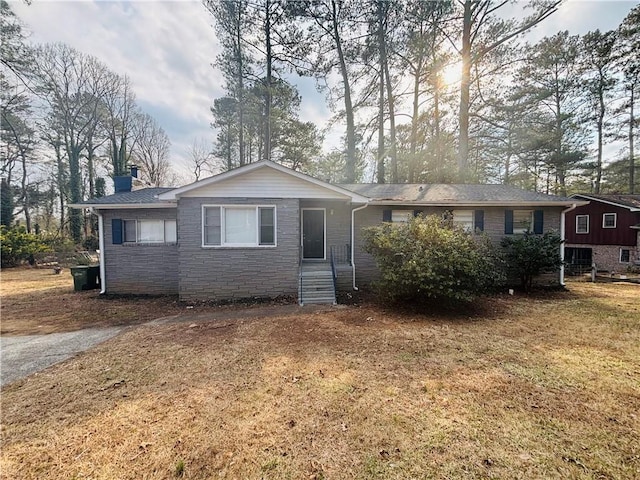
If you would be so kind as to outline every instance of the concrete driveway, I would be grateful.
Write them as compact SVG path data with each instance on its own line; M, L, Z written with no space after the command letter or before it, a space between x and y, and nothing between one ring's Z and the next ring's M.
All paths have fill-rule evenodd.
M80 352L84 351L117 335L125 327L112 327L108 328L100 328L86 329L73 332L56 333L45 335L11 336L0 336L0 385L5 385L67 359Z

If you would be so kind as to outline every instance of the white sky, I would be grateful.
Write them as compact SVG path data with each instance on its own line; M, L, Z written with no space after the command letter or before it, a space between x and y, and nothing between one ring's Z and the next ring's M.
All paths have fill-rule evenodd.
M165 129L172 142L172 161L175 167L184 173L188 171L187 150L195 139L204 139L208 144L213 141L215 134L210 125L212 118L209 110L214 98L224 96L223 81L219 72L211 66L219 50L211 17L199 1L184 0L180 1L55 1L33 0L31 6L16 0L10 2L12 8L25 25L32 43L64 42L81 51L94 55L113 71L130 77L139 105ZM601 0L597 1L569 0L558 12L536 28L530 36L533 41L565 29L574 34L583 34L597 28L603 31L614 29L638 2L632 1ZM300 79L296 82L302 98L301 119L316 123L320 129L324 129L331 115L325 103L324 95L317 93L313 79ZM339 124L326 136L325 149L330 149L344 131Z

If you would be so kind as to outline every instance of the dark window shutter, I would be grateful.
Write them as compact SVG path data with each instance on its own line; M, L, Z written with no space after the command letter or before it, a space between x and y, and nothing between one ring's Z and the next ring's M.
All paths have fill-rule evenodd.
M505 210L505 234L513 234L513 210Z
M392 222L392 210L383 210L383 222Z
M420 214L424 212L421 210L414 210L413 213L414 217L416 217L420 215Z
M474 215L474 222L475 230L480 231L484 231L484 210L475 210Z
M544 214L543 210L535 210L534 213L534 234L542 234L543 232Z
M112 244L116 245L117 244L123 244L123 221L120 219L112 219Z

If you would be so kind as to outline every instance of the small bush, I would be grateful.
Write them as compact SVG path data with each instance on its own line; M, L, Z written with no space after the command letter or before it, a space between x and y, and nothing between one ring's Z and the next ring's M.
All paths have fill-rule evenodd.
M99 240L97 236L91 235L84 240L82 244L84 249L88 251L97 251L99 248Z
M33 262L36 254L50 250L43 242L40 237L34 234L27 233L24 226L8 228L4 225L0 227L0 260L2 268L17 266L27 261Z
M520 278L520 286L527 292L531 290L534 277L544 273L550 273L557 272L563 264L560 254L560 246L562 241L559 235L553 232L547 232L542 235L526 232L522 236L506 237L502 239L501 244L505 250L506 260L510 270Z
M430 299L439 299L457 301L471 301L478 295L484 293L502 283L505 279L498 254L485 237L476 237L435 215L425 217L419 216L411 219L405 224L385 224L365 229L365 251L373 255L381 273L381 278L377 285L381 295L392 301L408 300L423 301Z

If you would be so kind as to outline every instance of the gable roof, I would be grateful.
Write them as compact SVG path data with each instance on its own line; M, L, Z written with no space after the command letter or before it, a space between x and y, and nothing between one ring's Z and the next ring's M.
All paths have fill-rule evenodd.
M370 198L372 204L399 205L403 204L422 205L513 206L535 205L542 206L566 206L589 203L569 198L527 191L509 185L445 184L342 184L344 188L357 192Z
M265 160L253 163L222 173L164 193L159 196L160 200L175 200L184 195L189 195L200 189L226 182L237 177L249 174L264 169L268 169L274 172L280 172L306 184L306 185L315 187L316 191L324 191L333 196L348 199L356 203L367 203L369 199L366 197L342 187L328 183L271 161ZM256 194L261 192L255 191Z
M343 184L333 185L275 163L270 161L260 161L181 187L146 188L129 192L120 192L104 197L91 199L69 206L77 208L112 209L139 208L175 208L177 199L184 194L188 196L195 194L197 190L247 174L247 178L254 176L250 172L258 173L260 169L267 168L273 173L281 172L294 178L302 185L307 184L318 192L325 191L336 198L350 199L353 203L366 203L378 205L451 206L559 206L586 205L588 201L578 199L586 196L576 195L568 198L527 191L508 185L442 184ZM262 193L257 189L256 194Z
M573 194L571 198L583 198L589 200L608 204L628 209L633 212L640 212L640 194Z
M87 208L91 207L96 209L107 208L111 209L134 208L175 208L177 203L158 200L158 195L174 189L173 188L161 187L147 188L126 192L120 192L103 197L90 199L79 203L68 205L74 208Z

